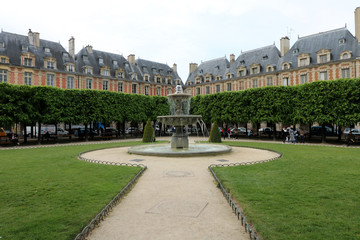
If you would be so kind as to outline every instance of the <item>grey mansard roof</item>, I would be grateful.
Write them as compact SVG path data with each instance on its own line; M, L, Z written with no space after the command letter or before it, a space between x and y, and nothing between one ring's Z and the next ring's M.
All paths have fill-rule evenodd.
M57 70L64 71L65 69L65 63L69 62L74 63L68 52L64 49L60 43L44 40L40 39L40 46L36 48L30 44L27 36L5 32L2 31L0 34L0 42L4 43L4 47L0 47L0 55L4 55L9 56L10 64L18 66L22 65L21 64L21 53L29 52L35 55L35 68L44 68L44 57L54 57L56 60ZM22 46L27 46L28 50L23 52ZM50 48L50 53L45 53L45 48ZM66 55L63 54L66 53Z
M144 80L144 75L149 73L150 77L150 81L155 83L155 79L154 79L157 74L159 74L164 78L170 75L175 82L177 79L181 80L177 72L176 72L170 67L166 64L156 62L142 59L137 59L135 62L136 66L140 69L141 73L141 79ZM182 85L182 81L180 81L181 83Z
M290 69L299 67L298 64L298 58L299 54L305 53L310 54L310 64L317 64L317 51L324 49L330 50L331 54L330 62L340 60L340 54L344 51L348 51L352 52L352 58L359 56L360 52L359 44L356 38L350 33L348 29L343 28L333 30L312 35L299 38L285 55L278 63L278 70L281 70L282 64L286 62L291 63ZM339 43L340 39L345 39L345 43Z
M219 58L202 62L195 71L190 74L187 80L186 84L190 83L188 82L195 83L195 78L198 76L204 77L207 73L212 75L212 80L213 82L216 76L220 76L221 79L225 79L225 76L228 71L230 66L230 63L225 56L221 58Z
M260 65L260 72L258 73L262 73L266 72L266 67L270 65L274 66L276 71L276 66L280 58L280 52L278 49L275 45L269 45L271 46L267 46L260 48L256 49L247 51L246 52L242 52L231 67L230 70L234 75L235 76L237 76L237 69L240 67L245 67L249 74L250 68L250 66L255 63Z

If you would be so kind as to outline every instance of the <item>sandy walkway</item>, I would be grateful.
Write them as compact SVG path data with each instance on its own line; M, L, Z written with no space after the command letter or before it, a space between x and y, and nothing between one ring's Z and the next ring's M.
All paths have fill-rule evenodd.
M133 189L91 235L88 239L145 239L149 240L174 239L190 239L215 240L249 239L221 193L214 183L213 178L207 168L210 164L218 164L227 159L226 163L245 162L269 159L278 155L268 151L246 148L233 148L231 153L215 156L183 158L152 157L127 154L127 148L116 148L87 153L82 156L86 158L118 162L135 163L140 163L148 166L148 168Z

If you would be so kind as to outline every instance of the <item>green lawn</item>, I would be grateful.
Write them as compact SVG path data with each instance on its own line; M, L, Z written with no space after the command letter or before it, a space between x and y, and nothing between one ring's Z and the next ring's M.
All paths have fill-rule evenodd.
M231 143L232 145L258 147L276 150L284 153L282 158L271 162L254 165L222 168L214 168L215 172L226 188L230 191L233 198L237 200L244 211L248 220L253 223L257 232L266 240L322 239L347 240L360 239L360 149L315 146L288 145L265 143Z
M90 221L141 169L140 167L127 167L100 165L77 160L78 153L89 150L109 147L140 144L136 143L114 143L78 146L51 147L45 148L0 150L0 238L8 240L13 239L73 239Z

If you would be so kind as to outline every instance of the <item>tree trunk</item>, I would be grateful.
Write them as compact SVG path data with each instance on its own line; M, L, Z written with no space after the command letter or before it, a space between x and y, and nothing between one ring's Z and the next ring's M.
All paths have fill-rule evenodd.
M41 144L41 136L42 138L41 133L41 122L38 122L38 144Z
M24 134L24 143L28 142L27 141L27 132L26 125L24 122L23 126L24 130L23 128Z
M326 143L326 131L325 124L322 124L322 134L320 135L322 135L321 139L322 143Z
M88 139L88 125L86 122L85 127L85 132L84 130L85 140L87 143Z

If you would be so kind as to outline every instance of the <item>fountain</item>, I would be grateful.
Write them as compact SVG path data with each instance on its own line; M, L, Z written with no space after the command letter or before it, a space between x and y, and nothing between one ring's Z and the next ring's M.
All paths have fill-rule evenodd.
M168 156L180 157L198 155L211 155L225 153L231 151L231 147L223 145L209 144L197 144L189 145L188 135L185 131L184 126L195 124L201 120L201 115L190 115L189 112L191 95L183 92L182 86L177 84L175 93L167 95L170 107L170 115L162 116L158 116L158 120L164 124L174 126L176 130L172 136L170 145L146 145L129 148L128 152L134 154L145 155Z

